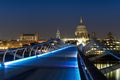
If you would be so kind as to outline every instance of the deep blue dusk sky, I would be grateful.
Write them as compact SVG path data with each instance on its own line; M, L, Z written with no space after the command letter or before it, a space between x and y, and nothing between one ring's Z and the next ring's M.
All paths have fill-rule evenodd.
M100 37L105 37L106 33L110 31L115 35L118 37L119 37L120 33L119 34L120 28L120 0L0 0L0 39L17 39L21 33L30 33L39 32L40 39L55 37L56 32L57 28L60 29L60 30L62 37L74 37L74 32L76 28L76 27L79 23L79 20L82 15L85 24L87 28L89 33L94 32Z

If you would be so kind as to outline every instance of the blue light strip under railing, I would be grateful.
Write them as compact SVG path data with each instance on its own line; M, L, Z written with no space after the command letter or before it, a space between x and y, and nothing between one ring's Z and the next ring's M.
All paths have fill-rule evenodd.
M64 50L71 47L76 47L74 46L69 46L56 50L42 54L36 56L26 57L28 58L19 59L14 61L6 62L5 61L4 66L8 67L13 64L18 64L24 61L26 61L40 57L45 57L51 54L57 53L59 51ZM74 76L74 79L77 80L81 80L80 73L79 71L77 59L72 63L74 64L70 63L68 63L72 61L70 61L66 64L69 66L71 65L72 66L77 66L75 68L71 68L72 70L67 74L65 74L70 76L66 77L66 80L73 80L73 76ZM74 53L76 56L78 52L76 49L73 53ZM1 63L0 66L2 66ZM69 68L68 67L68 69L69 69ZM73 74L73 73L74 73L75 74Z
M25 58L20 59L13 61L5 62L3 65L7 66L13 64L23 61L24 61L36 58L37 57L44 57L50 55L48 54L52 54L58 51L60 51L68 48L72 46L69 46L56 50L42 54L35 56L33 56Z
M0 69L2 66L2 64L0 64Z

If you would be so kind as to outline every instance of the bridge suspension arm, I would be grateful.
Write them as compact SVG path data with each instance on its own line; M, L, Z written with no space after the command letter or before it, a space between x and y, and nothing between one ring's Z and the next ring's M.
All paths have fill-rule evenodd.
M80 60L81 58L81 61L79 60L78 61L81 65L78 66L82 66L84 70L84 75L87 75L86 80L106 80L108 79L104 76L105 75L100 72L102 71L100 71L94 66L92 62L91 63L87 57L85 57L85 55L79 50L78 51L79 53L78 56ZM79 62L81 62L82 60L82 63Z
M5 52L3 56L3 60L2 62L4 65L6 54L8 53L9 49L6 51Z

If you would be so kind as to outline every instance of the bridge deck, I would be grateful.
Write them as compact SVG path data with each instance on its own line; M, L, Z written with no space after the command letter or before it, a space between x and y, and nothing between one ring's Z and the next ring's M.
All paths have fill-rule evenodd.
M73 46L71 47L66 47L55 51L49 52L45 54L31 57L18 60L11 62L6 62L3 67L1 64L0 68L1 66L0 75L0 80L2 79L7 80L24 80L22 79L27 80L34 80L32 79L37 80L81 80L79 71L78 67L77 58L77 48Z

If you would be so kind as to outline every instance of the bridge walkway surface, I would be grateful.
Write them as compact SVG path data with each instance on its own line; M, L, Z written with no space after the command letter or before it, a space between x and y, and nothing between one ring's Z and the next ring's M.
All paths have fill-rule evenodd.
M69 46L53 51L39 55L25 58L13 61L7 62L3 63L5 64L0 64L0 80L82 80L80 74L78 66L77 55L78 51L76 47L74 46Z

